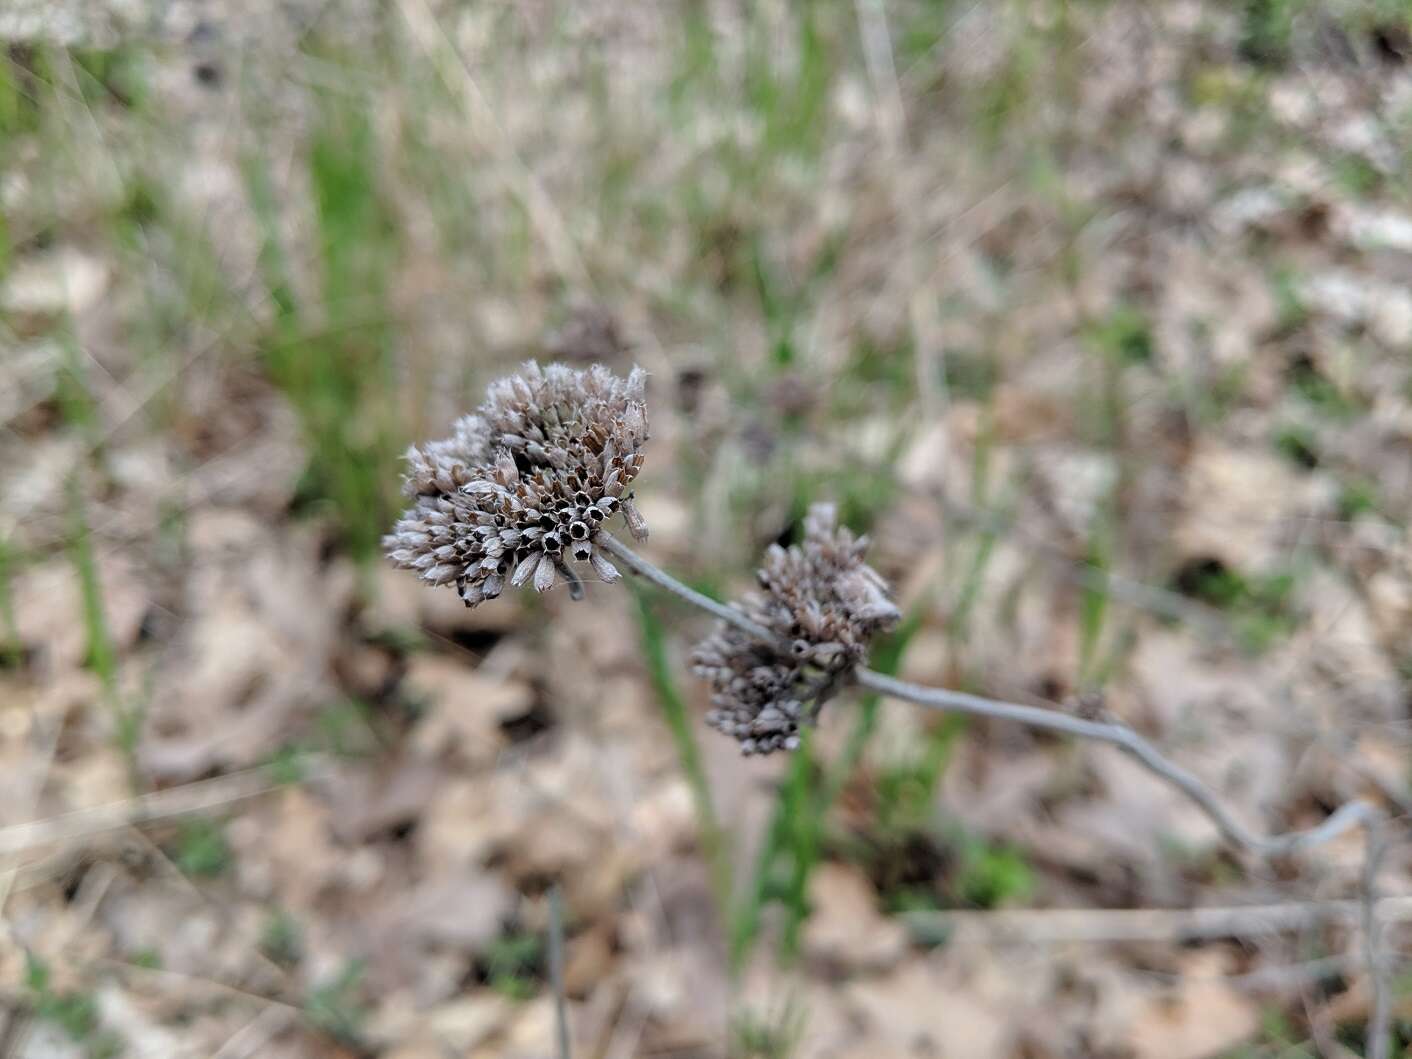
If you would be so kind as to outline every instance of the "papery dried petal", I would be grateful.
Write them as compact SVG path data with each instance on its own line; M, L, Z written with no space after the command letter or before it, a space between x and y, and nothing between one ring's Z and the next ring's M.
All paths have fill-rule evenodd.
M552 587L555 579L555 564L549 556L541 554L534 575L534 587L537 592L543 593Z
M620 580L622 576L615 566L598 550L594 550L590 557L591 564L601 580L607 584L613 584Z

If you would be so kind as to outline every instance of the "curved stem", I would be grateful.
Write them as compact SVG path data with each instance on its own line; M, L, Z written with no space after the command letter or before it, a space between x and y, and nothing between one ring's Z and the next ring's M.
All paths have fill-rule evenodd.
M1166 758L1152 743L1126 725L1077 718L1048 709L996 700L959 691L915 685L862 667L854 672L856 683L871 690L929 708L1005 720L1115 746L1158 777L1183 793L1206 815L1229 842L1262 857L1275 857L1318 846L1358 826L1365 832L1364 864L1360 882L1363 943L1373 993L1366 1051L1368 1059L1388 1059L1390 1011L1386 969L1382 955L1376 877L1384 849L1385 812L1362 799L1348 802L1315 827L1263 836L1245 827L1222 803L1220 797L1195 774ZM604 531L596 541L627 565L634 573L757 638L774 643L778 637L734 608L706 597L646 560Z
M1381 810L1362 800L1347 803L1315 828L1265 837L1252 832L1231 815L1215 793L1194 774L1164 757L1151 743L1134 730L1122 724L1090 721L1046 709L988 699L962 692L918 686L863 668L854 675L858 683L875 691L932 708L1018 722L1034 727L1106 743L1120 748L1152 772L1186 794L1207 815L1229 841L1264 856L1276 856L1329 840L1356 825L1367 826L1373 819L1382 817Z

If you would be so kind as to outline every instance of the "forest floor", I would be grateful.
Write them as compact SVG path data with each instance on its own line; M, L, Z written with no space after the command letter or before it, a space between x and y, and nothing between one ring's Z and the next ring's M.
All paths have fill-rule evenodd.
M463 4L431 1L0 4L0 391L0 1056L555 1057L547 940L550 890L565 894L568 1012L576 1057L1247 1059L1362 1055L1370 1000L1356 912L1361 835L1269 864L1228 848L1197 809L1111 749L852 694L832 703L798 754L748 759L700 722L708 703L686 659L704 617L641 585L589 585L586 601L522 592L470 610L382 561L378 541L398 514L400 453L476 406L486 384L528 357L648 369L652 439L637 487L654 561L721 598L740 592L768 543L791 540L810 501L833 499L896 587L905 619L871 661L911 680L1130 723L1218 790L1240 820L1261 833L1317 824L1351 797L1372 799L1394 819L1380 878L1399 1042L1412 1046L1409 852L1403 821L1412 791L1412 20L1390 0L729 2Z

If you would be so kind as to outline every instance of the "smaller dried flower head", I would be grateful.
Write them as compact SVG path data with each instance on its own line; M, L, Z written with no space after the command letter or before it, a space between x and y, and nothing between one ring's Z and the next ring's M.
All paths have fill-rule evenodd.
M833 505L812 505L805 522L805 541L788 549L773 545L756 577L761 590L736 604L742 613L774 634L769 642L723 623L693 651L693 670L711 684L713 708L705 719L710 726L739 740L746 755L798 747L800 724L813 721L822 705L863 661L871 638L897 622L899 615L882 577L862 560L868 542L837 526Z
M635 368L625 380L599 365L582 371L557 364L544 368L530 361L518 373L494 382L478 411L457 421L452 438L408 449L404 493L414 502L382 543L394 564L417 572L432 585L455 585L468 607L500 595L506 584L517 586L531 581L541 593L563 578L575 599L583 592L570 562L587 563L603 582L615 582L621 575L595 545L605 521L621 511L635 538L644 539L648 530L626 489L641 469L648 428L644 401L645 373Z

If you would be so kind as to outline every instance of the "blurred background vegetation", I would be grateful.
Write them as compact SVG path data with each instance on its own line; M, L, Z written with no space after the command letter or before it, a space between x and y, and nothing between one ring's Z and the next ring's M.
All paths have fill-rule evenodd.
M15 1054L211 1054L275 1011L254 1054L541 1055L546 883L611 859L605 850L524 859L538 815L468 798L509 821L474 865L494 921L481 933L434 943L439 978L429 984L341 921L411 901L437 878L422 847L437 792L424 791L378 826L339 830L340 782L393 788L404 771L479 784L572 760L577 740L635 745L631 802L690 806L646 839L632 832L606 908L570 890L571 943L602 959L573 995L585 1055L1356 1055L1365 1014L1335 931L1260 950L1216 942L1231 975L1325 960L1291 985L1189 997L1182 946L1105 953L1094 1001L1064 993L1069 957L1050 957L1039 997L985 985L938 1029L906 977L976 968L934 913L1026 907L1149 907L1335 895L1345 876L1250 868L1126 774L1020 732L910 715L868 697L838 708L792 759L742 765L700 728L701 697L682 661L697 619L650 592L591 596L598 620L553 598L448 615L378 565L379 540L398 513L399 454L475 406L486 383L528 357L649 369L654 436L642 485L654 556L708 593L730 595L768 542L789 541L811 500L834 499L897 583L907 620L874 654L874 668L988 694L1122 716L1203 766L1257 823L1308 824L1352 792L1412 805L1403 740L1412 671L1412 165L1412 11L1403 0L1089 0L566 3L0 3L0 603L0 642L14 790L11 824L255 767L315 800L229 809L156 830L148 844L219 916L232 959L216 970L109 923L111 878L79 921L71 906L95 871L132 874L113 849L15 864L5 911L17 961L0 963ZM313 812L330 862L381 865L362 890L337 867L305 897L248 835ZM133 1001L167 972L264 998L244 1014ZM646 937L636 893L659 852L702 898ZM680 948L703 1007L602 992L664 973L651 958ZM458 1022L421 1051L415 1019L491 993L480 1037ZM442 730L450 705L493 713L486 751L448 749ZM1068 1014L1041 1031L1000 1015L1026 1006ZM616 694L626 719L605 732L592 717ZM897 1027L867 991L899 1004ZM818 1014L849 1009L848 1032ZM1025 974L991 952L1007 982Z

